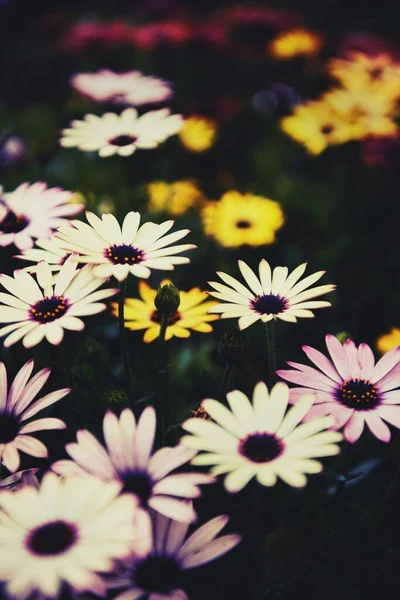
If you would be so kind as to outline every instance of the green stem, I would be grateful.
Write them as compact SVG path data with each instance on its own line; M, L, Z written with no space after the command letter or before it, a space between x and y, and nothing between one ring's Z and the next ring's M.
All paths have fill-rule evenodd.
M268 383L271 388L276 382L276 355L275 342L274 319L266 323L266 332L268 355Z
M129 359L126 335L124 310L125 308L126 282L126 278L124 281L120 282L119 287L118 313L119 331L123 358L124 370L125 384L127 396L130 401L131 397L131 381L129 365Z
M226 399L226 393L227 395L229 381L231 377L233 370L233 364L228 362L227 362L225 366L224 372L220 383L218 394L218 396L221 400L221 401L225 403Z
M157 418L157 442L160 447L163 444L166 427L168 387L168 357L165 337L169 321L169 315L165 314L161 314L160 329L158 340L158 361L157 384L157 390L155 400L155 407Z

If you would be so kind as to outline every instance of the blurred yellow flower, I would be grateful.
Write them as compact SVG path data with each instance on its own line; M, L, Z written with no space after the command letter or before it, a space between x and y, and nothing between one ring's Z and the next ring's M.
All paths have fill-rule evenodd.
M336 113L343 120L350 126L352 139L360 139L369 135L384 136L395 134L397 130L397 126L392 118L396 108L396 104L393 97L387 89L383 88L372 88L368 89L335 89L328 92L323 96L322 101L327 103Z
M304 56L312 56L318 53L322 44L322 38L316 34L306 29L295 29L282 33L272 40L269 47L270 52L276 59L289 59L299 55Z
M183 180L170 183L159 181L153 182L147 185L147 189L149 197L147 209L153 212L164 211L174 216L180 215L184 213L189 209L197 206L205 201L203 194L194 182L189 180Z
M221 246L230 247L237 247L242 245L257 246L274 243L276 239L276 231L280 229L284 222L284 214L279 203L264 197L251 194L242 194L236 191L230 191L225 193L218 202L209 202L202 209L202 215L204 230L207 235L214 237Z
M166 341L173 337L188 338L191 330L204 333L212 332L211 322L217 320L220 316L207 314L208 310L218 302L209 299L207 294L196 287L186 292L180 290L180 301L179 310L170 317L166 333ZM160 316L154 305L157 290L151 288L145 281L139 281L139 294L141 299L127 298L125 302L125 326L132 331L146 329L143 339L147 344L158 338L160 330ZM118 304L114 302L111 306L114 315L118 317ZM170 280L164 280L161 285L168 284Z
M185 148L193 152L200 153L206 151L214 145L216 139L217 131L216 123L214 120L201 116L194 115L185 119L183 127L179 134L181 141Z
M387 352L400 345L400 328L392 328L389 333L383 335L379 337L376 344L379 352L383 354Z
M102 197L98 205L97 210L99 214L108 213L114 213L115 211L115 205L111 197L109 196L105 196L103 197Z
M334 59L330 62L329 69L329 73L334 77L339 80L342 85L349 89L358 89L373 88L380 89L384 88L395 97L400 96L400 63L396 63L389 54L381 54L377 56L369 56L365 54L356 52L351 55L349 59Z
M81 204L85 206L86 204L86 199L84 195L79 192L76 192L72 194L69 199L68 202L72 204Z
M329 103L321 101L313 101L296 107L293 114L282 119L281 124L282 130L298 142L302 143L311 154L318 155L330 145L342 144L353 138L353 133L351 125L335 111Z

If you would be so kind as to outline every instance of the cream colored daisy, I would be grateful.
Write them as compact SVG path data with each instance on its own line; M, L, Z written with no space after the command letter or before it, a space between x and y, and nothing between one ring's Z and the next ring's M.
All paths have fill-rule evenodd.
M289 389L286 384L277 383L270 392L262 381L255 386L252 402L241 392L237 390L228 393L227 398L231 411L217 400L209 399L202 401L203 408L214 421L192 418L183 423L182 428L193 435L183 437L180 442L187 447L207 452L195 457L191 463L197 465L213 465L211 471L214 475L227 474L224 483L227 490L231 492L239 492L254 476L261 485L274 486L278 477L291 486L302 487L307 483L306 474L319 473L323 469L317 458L334 455L340 451L336 443L342 439L341 433L325 430L334 424L334 419L330 417L321 417L299 424L313 405L314 395L305 395L286 413L289 397Z
M24 347L29 348L39 344L45 337L49 343L57 345L63 340L64 330L82 331L84 323L79 317L97 314L106 309L106 305L99 301L114 295L118 290L114 288L98 289L105 281L93 276L93 269L90 264L78 270L75 256L70 256L55 277L46 261L39 263L34 277L23 270L16 270L13 277L1 273L0 283L9 293L0 293L0 323L8 323L0 329L0 336L7 336L3 345L9 347L22 339Z
M196 247L190 244L170 246L190 233L188 229L181 230L165 235L174 225L174 221L170 220L160 224L148 222L139 227L141 216L139 212L129 212L126 216L121 227L115 217L111 214L103 214L101 219L91 212L87 212L86 216L89 224L76 220L71 221L72 227L60 228L55 236L60 242L60 246L69 252L78 254L79 263L88 263L94 265L93 271L94 277L107 278L114 275L119 281L125 280L129 273L139 278L149 278L152 269L173 270L175 265L190 262L188 258L174 255Z
M124 559L131 553L139 534L141 521L148 518L136 507L134 497L126 494L119 496L121 487L117 482L107 483L93 477L62 479L49 472L43 479L39 490L29 484L15 491L2 491L0 495L0 580L6 583L7 597L19 600L24 600L38 593L46 599L58 597L64 584L70 591L87 592L104 595L107 587L100 574L112 572L116 559Z
M289 322L296 322L298 318L309 318L315 316L310 309L321 308L331 306L330 302L310 300L316 297L326 294L334 290L336 286L331 284L316 287L308 289L324 275L325 271L317 272L300 281L308 263L301 264L289 276L287 267L277 267L272 270L268 262L263 258L259 265L259 278L244 261L238 261L240 271L248 287L244 285L226 273L218 272L219 276L226 285L216 282L208 282L214 290L208 293L223 302L210 309L209 313L221 313L222 318L239 318L239 328L243 330L260 319L264 324L274 319L278 319Z
M92 114L86 115L82 121L72 121L71 127L62 131L63 136L59 143L64 147L76 147L83 151L98 151L100 157L108 157L116 154L124 157L129 156L139 149L151 149L155 148L169 137L178 133L183 128L183 118L179 115L171 115L168 109L150 111L140 116L134 108L125 109L120 115L113 113L107 113L99 117Z

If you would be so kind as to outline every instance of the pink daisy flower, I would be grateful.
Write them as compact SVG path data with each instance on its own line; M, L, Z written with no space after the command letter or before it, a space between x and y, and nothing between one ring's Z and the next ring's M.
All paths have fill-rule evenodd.
M372 434L380 440L386 442L390 441L391 433L385 421L400 429L400 388L400 346L386 353L376 364L372 349L364 342L357 348L353 341L349 339L342 345L334 335L326 335L326 343L330 359L317 350L303 345L303 350L318 369L294 362L287 362L294 370L278 370L277 374L284 379L301 386L290 389L290 402L295 403L305 392L314 392L316 400L306 418L313 418L323 415L332 415L335 420L334 430L344 427L344 436L351 443L359 439L366 423Z
M71 85L81 94L97 102L111 102L117 104L122 104L136 106L153 103L157 103L166 101L170 99L173 93L170 84L159 78L145 75L139 71L131 71L120 73L105 69L101 69L96 72L90 73L79 73L72 76L71 81Z
M37 182L33 184L24 183L12 192L3 194L0 186L0 247L15 244L21 251L33 247L33 240L37 238L47 238L59 227L66 224L66 218L79 212L83 209L83 205L69 202L74 193L60 188L48 188L45 182Z
M123 492L134 494L137 498L141 507L145 509L150 508L166 516L182 522L193 522L196 518L196 514L190 504L182 502L182 499L195 498L200 496L199 484L208 484L214 481L214 477L200 473L180 473L171 475L170 473L193 458L198 451L181 446L161 448L151 456L156 430L156 413L152 407L146 407L137 424L133 412L129 409L124 409L119 418L109 410L106 414L103 423L103 430L106 448L88 431L80 430L77 434L77 443L68 444L65 448L73 460L59 460L51 468L57 473L67 477L91 474L105 481L115 480L123 483Z
M7 373L4 363L0 362L0 461L13 473L17 470L20 464L19 450L32 456L42 458L47 457L47 450L44 444L28 434L42 430L63 429L67 426L61 419L49 417L26 423L27 420L52 404L58 401L70 392L69 388L60 389L46 395L33 402L35 398L47 381L50 375L51 369L47 368L41 370L29 381L34 365L34 360L29 360L20 370L16 376L7 395Z

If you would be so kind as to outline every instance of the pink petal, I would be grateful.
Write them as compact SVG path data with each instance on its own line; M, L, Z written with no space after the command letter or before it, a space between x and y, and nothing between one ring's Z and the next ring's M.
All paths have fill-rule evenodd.
M347 440L351 443L353 443L358 440L361 435L364 428L364 416L358 412L354 411L353 414L347 423L344 429L344 435Z
M378 412L379 416L387 421L391 424L400 429L400 406L386 406L382 405L384 406L380 406Z
M7 408L10 410L14 408L20 397L32 372L34 365L34 360L29 360L20 370L17 374L10 389L7 402Z
M188 569L202 565L215 559L223 555L238 545L241 540L241 536L234 534L223 536L212 541L200 550L193 554L188 555L183 561L183 565L185 569Z
M88 472L82 468L74 462L70 460L60 460L52 464L51 468L54 472L60 475L65 477L78 476L87 476Z
M40 371L29 381L20 397L15 406L15 413L18 415L29 405L45 384L49 377L51 372L51 368L45 368Z
M0 412L5 407L7 399L7 372L5 366L3 362L0 362Z
M32 456L42 458L47 457L48 453L46 448L43 443L36 439L30 436L23 435L17 437L14 442L15 446L19 449L28 454Z
M148 503L151 508L165 516L180 522L191 523L196 520L197 516L191 504L176 500L167 496L156 496L151 498Z
M348 368L350 373L350 378L355 379L360 378L360 366L358 360L358 354L357 349L354 343L351 339L347 339L344 344L343 348L347 357Z
M180 445L173 448L166 447L156 452L150 461L148 470L152 477L156 480L160 479L172 471L191 460L197 453L197 451L186 447L182 445Z
M319 351L310 347L305 345L302 348L308 358L328 376L336 382L342 384L342 379L335 368L331 361L323 354Z
M379 383L381 379L387 375L390 370L394 367L399 364L400 358L400 347L396 347L390 351L385 354L377 363L374 368L372 372L370 381L373 383Z
M6 444L3 448L2 462L11 473L13 473L19 468L20 460L16 442L18 438L11 444Z
M370 347L366 343L361 343L358 348L358 358L360 365L360 370L361 378L365 379L370 380L371 374L375 364L375 358L373 353Z
M400 404L400 390L396 389L398 390L387 391L389 392L384 392L381 396L382 400L385 405L387 404L391 405L396 404Z
M389 428L382 420L376 412L371 412L366 414L365 420L372 434L380 440L384 442L389 442L391 438L391 433Z
M156 414L153 408L149 406L144 409L138 422L136 434L135 445L136 466L138 469L147 467L151 451L153 447L156 428Z
M350 379L350 373L347 362L347 356L342 345L335 336L328 334L325 339L327 347L332 359L335 366L338 372L344 380Z
M331 389L335 390L338 386L336 382L332 381L328 376L312 367L291 361L288 361L287 364L292 367L297 369L309 375L314 378L316 378L322 383L326 385Z
M209 521L197 529L186 541L179 551L178 558L182 559L191 554L198 551L206 544L212 541L229 522L229 517L226 515L221 515Z
M353 414L353 410L334 402L325 403L314 405L306 416L305 420L309 420L317 417L326 415L330 415L335 419L335 423L331 428L337 430L344 426L349 420Z
M320 373L315 369L315 377L298 371L290 370L279 370L275 372L282 378L293 383L299 384L304 386L313 390L318 390L326 392L332 392L332 387L319 379Z
M36 420L25 425L21 428L19 433L23 434L38 431L45 430L62 429L66 429L66 424L61 420L57 418L47 417L49 418L44 418Z
M400 364L398 364L386 375L377 383L379 387L380 392L387 392L396 388L400 386Z
M38 400L26 410L25 410L21 416L21 421L24 421L33 416L45 408L53 404L61 399L65 396L70 393L71 389L69 388L65 388L50 393Z

